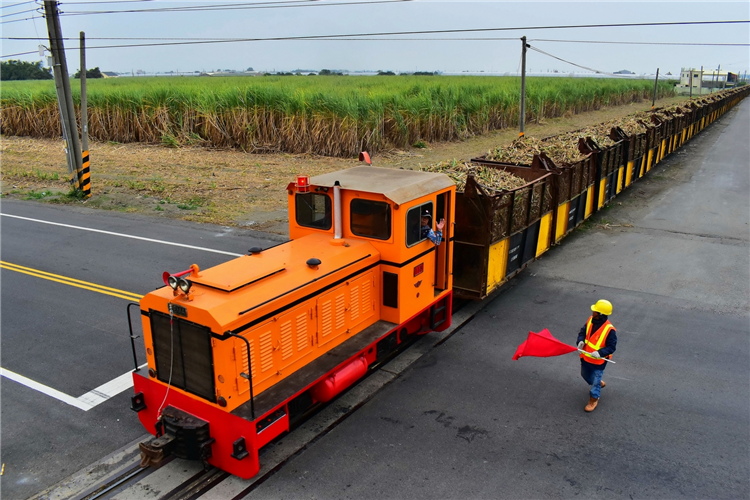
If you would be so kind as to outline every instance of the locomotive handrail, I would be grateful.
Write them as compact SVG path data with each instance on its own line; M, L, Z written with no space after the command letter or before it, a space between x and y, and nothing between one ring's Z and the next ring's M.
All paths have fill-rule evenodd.
M254 405L254 399L252 379L252 372L250 346L249 341L245 337L230 331L225 332L226 335L240 339L245 342L246 346L248 363L248 374L241 372L240 376L248 380L250 393L251 415L252 419L255 420Z
M130 306L136 306L140 307L140 304L132 302L127 305L128 326L129 325L130 338L134 364L135 367L133 371L138 371L138 366L135 344L134 340L141 337L139 336L134 336L133 331L130 310Z

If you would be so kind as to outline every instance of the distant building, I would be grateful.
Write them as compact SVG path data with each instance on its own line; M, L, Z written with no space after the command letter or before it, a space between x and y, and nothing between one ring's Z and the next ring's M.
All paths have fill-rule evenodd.
M631 75L636 74L633 72L625 69L623 70L617 71L612 74L624 74Z
M115 78L119 77L119 74L115 72L110 72L102 71L101 74L102 74L104 78Z
M680 81L676 88L679 93L689 93L691 86L693 94L702 94L709 93L713 90L734 87L738 80L738 75L729 71L703 70L692 68L681 68Z

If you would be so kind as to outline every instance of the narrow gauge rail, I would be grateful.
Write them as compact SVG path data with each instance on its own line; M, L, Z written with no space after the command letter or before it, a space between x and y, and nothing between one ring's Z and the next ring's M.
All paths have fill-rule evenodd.
M149 368L133 371L135 392L130 404L154 439L141 443L143 461L157 466L170 456L198 460L245 479L259 472L259 451L421 335L450 327L454 297L483 299L605 205L750 93L742 88L704 99L672 117L651 119L646 133L628 137L619 129L611 130L615 145L604 149L586 137L578 143L588 157L574 165L555 165L541 154L528 166L494 164L475 158L500 169L511 169L529 182L516 190L492 192L470 178L463 193L443 174L360 167L312 178L301 176L287 187L292 241L268 249L252 248L247 255L204 271L194 264L186 271L165 275L166 286L148 294L139 302ZM441 242L431 232L443 218L446 222ZM200 488L199 477L191 488Z

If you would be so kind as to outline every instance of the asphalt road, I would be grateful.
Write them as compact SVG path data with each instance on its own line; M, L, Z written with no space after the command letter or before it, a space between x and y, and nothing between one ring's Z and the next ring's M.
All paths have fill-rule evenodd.
M196 262L204 269L230 259L230 255L32 221L34 219L240 254L255 245L266 246L277 243L249 231L141 217L81 208L4 200L1 208L2 268L2 368L76 398L132 370L133 364L126 317L127 300L8 269L5 263L61 276L136 294L143 294L161 285L161 274L166 270L177 272ZM2 462L4 466L1 482L3 498L26 498L145 434L136 416L128 407L132 390L127 390L86 411L4 377L2 381ZM145 362L142 344L137 342L140 361ZM133 320L139 332L140 318L136 310Z
M252 492L251 498L546 498L571 497L644 498L747 498L750 487L750 395L749 332L750 153L749 148L750 103L747 99L615 200L615 205L595 217L609 228L589 224L532 266L458 333L422 359L331 432L320 438ZM589 415L582 410L589 398L576 356L510 359L528 331L549 328L556 337L573 344L596 299L607 298L615 305L611 319L618 331L617 364L606 367L604 378L607 382L597 409Z
M743 102L615 200L615 206L596 216L597 223L577 231L516 279L464 328L427 354L334 429L314 441L251 492L250 498L529 498L555 497L744 498L750 490L750 370L748 366L750 235L749 102ZM124 299L2 269L2 367L76 398L132 369ZM3 377L2 382L2 492L5 498L27 498L145 434L129 407L128 390L85 412ZM2 261L138 294L161 285L161 272L185 269L194 261L204 268L227 260L226 255L2 216ZM259 233L69 207L3 201L3 213L237 253L276 242L258 240ZM616 307L612 319L618 331L617 364L605 369L606 388L595 413L582 412L589 395L575 356L510 359L528 331L549 328L555 336L572 344L596 299L608 298Z

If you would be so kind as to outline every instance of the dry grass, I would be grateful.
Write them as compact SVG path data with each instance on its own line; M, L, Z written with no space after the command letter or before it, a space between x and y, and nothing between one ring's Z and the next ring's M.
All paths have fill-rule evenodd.
M93 197L85 205L95 207L228 225L249 225L254 221L251 227L283 233L286 207L285 187L299 173L314 175L357 166L356 160L301 154L252 154L230 149L221 150L196 147L171 148L162 146L92 142L91 151ZM34 139L3 136L0 140L2 197L27 198L31 192L38 193L44 190L60 193L68 192L66 161L61 141L53 139ZM458 142L429 143L427 148L392 149L374 157L374 166L414 168L439 162L449 157L465 161L500 144L508 144L518 135L515 130L502 130ZM544 137L578 129L649 108L651 103L638 103L560 118L527 126L527 136ZM679 102L680 98L660 100L661 106ZM73 202L62 197L51 196L45 199L60 202Z

